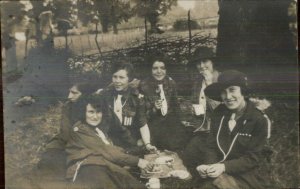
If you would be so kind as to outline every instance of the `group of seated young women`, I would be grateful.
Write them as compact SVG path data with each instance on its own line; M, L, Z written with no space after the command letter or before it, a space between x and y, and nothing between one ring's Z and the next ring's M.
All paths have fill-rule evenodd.
M180 104L177 98L176 82L167 73L166 64L163 59L156 58L152 63L152 70L149 77L137 82L138 86L131 84L134 79L134 67L128 63L123 63L115 66L112 71L112 83L101 91L88 83L77 83L72 86L69 91L68 101L63 105L60 133L47 144L47 149L38 165L40 172L40 177L47 178L39 181L46 183L54 183L54 180L63 180L68 188L99 188L103 189L124 188L146 188L133 174L141 169L150 170L154 167L153 163L143 159L143 155L165 149L177 152L193 176L193 180L198 184L196 188L202 184L204 188L264 188L263 173L258 171L259 165L264 159L263 153L268 135L268 122L264 116L248 99L249 93L247 75L235 70L228 70L221 73L213 69L214 53L210 48L205 47L196 51L193 59L196 64L197 75L194 79L190 97L186 97L191 104L194 120L189 122L182 120ZM191 125L193 129L192 131L186 128Z

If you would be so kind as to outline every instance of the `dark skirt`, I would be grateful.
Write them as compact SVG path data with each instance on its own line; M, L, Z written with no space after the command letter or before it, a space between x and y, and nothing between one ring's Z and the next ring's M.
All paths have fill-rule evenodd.
M186 146L182 154L179 154L184 164L188 169L193 176L199 176L198 172L196 171L196 167L199 165L203 164L205 160L205 158L207 147L206 142L207 144L207 139L209 135L209 133L205 132L195 132L197 133L190 134L191 139Z
M184 148L188 140L188 134L186 130L178 118L174 115L168 115L165 117L161 116L157 116L153 117L152 118L149 122L149 128L151 136L151 143L161 150L169 150L177 152L181 152Z

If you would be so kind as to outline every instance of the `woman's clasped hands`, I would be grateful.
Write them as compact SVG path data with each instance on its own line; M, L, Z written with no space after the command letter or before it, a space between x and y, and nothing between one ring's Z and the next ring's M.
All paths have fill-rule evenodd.
M216 178L220 176L221 174L225 172L225 165L222 163L216 163L218 164L205 165L201 165L196 168L199 173L201 177L201 178L205 178L209 177L212 178Z

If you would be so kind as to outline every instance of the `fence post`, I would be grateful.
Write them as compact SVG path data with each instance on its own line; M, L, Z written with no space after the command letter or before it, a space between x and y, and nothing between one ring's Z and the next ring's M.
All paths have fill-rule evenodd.
M102 53L99 45L97 40L98 34L98 23L96 23L96 30L95 41L97 46L98 52L99 50L100 57L102 57Z
M79 37L81 49L81 51L82 57L84 54L84 49L82 40L81 35L80 33Z
M65 42L65 49L69 50L67 49L69 49L68 42L68 36L67 31L65 34L64 32Z
M146 16L144 20L145 28L145 42L146 48L147 50L148 42L148 36L147 25L147 21Z
M190 17L190 9L188 12L188 23L189 37L189 45L188 43L189 47L189 58L191 55L191 37L192 39L191 31L191 25L190 20L191 22Z
M27 57L28 48L29 36L29 29L26 29L25 33L26 37L25 46L25 52L24 59L28 58Z
M88 32L87 36L88 38L89 47L90 51L92 48L90 38L90 34Z

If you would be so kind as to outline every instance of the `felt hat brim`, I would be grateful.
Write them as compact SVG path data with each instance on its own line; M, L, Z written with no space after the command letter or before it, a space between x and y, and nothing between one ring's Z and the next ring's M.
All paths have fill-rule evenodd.
M225 89L230 86L229 84L219 83L214 83L210 85L205 88L204 92L207 97L213 100L221 102L222 101L221 97L221 93L223 89Z
M248 92L248 90L249 90L247 86L244 81L239 80L241 81L234 80L236 81L220 82L214 83L206 87L204 91L205 95L209 98L213 100L219 101L220 102L222 101L221 96L221 92L227 88L231 86L237 86L241 87L244 91Z

